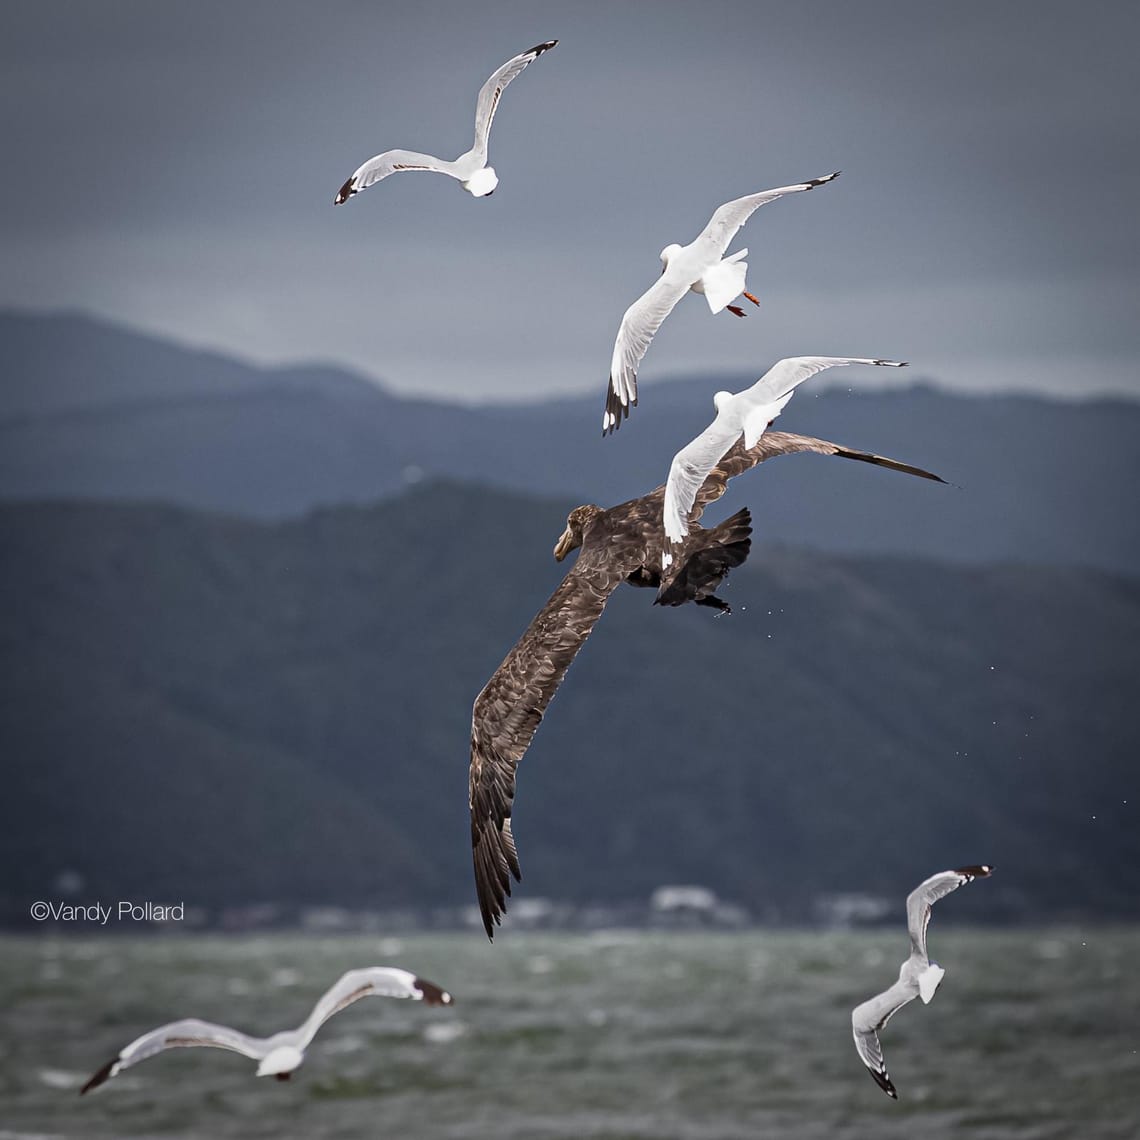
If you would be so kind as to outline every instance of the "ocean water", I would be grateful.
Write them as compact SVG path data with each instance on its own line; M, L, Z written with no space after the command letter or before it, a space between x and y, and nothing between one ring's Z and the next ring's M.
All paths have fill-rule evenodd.
M940 930L935 920L930 950L948 972L932 1005L910 1004L881 1034L887 1062L901 1098L896 1104L879 1091L855 1055L849 1023L851 1007L893 981L908 945L904 931L850 932L503 934L493 947L474 934L399 937L205 936L95 939L8 937L0 941L0 1137L148 1137L447 1138L641 1140L716 1138L971 1140L1137 1140L1140 1126L1140 929ZM84 1098L76 1094L83 1081L133 1037L167 1020L194 1015L262 1034L300 1023L321 991L345 969L371 964L401 964L453 990L457 1004L444 1009L391 1000L363 1000L327 1023L291 1082L255 1078L252 1061L220 1050L177 1049L141 1064Z

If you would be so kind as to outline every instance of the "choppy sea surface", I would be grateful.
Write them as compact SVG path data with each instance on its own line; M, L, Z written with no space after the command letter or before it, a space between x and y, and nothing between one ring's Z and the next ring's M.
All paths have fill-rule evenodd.
M905 931L851 932L503 934L493 947L474 934L368 937L0 938L0 1138L83 1137L493 1138L630 1140L918 1138L1137 1140L1140 1126L1140 929L941 930L934 922L930 951L948 972L933 1003L906 1006L881 1034L887 1062L901 1097L896 1104L879 1091L856 1057L850 1034L851 1007L893 981L907 948ZM218 1049L177 1049L136 1066L85 1098L76 1095L83 1080L133 1037L167 1020L193 1015L263 1034L299 1024L323 989L349 967L399 963L453 990L457 1000L449 1009L384 999L361 1001L326 1024L291 1082L254 1077L254 1062Z

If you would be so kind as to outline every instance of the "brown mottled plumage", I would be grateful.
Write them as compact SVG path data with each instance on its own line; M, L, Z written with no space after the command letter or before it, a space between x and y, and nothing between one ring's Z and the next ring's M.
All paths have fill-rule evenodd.
M730 479L773 456L803 451L860 460L941 482L937 475L885 458L809 437L769 431L747 451L739 441L714 468L699 491L690 516L690 534L673 550L673 561L662 577L664 487L606 510L591 504L574 509L553 552L560 562L571 550L581 548L577 561L476 698L473 708L469 792L474 869L480 910L489 939L505 911L512 878L521 882L521 872L510 824L516 768L535 735L546 708L615 589L621 583L658 589L657 604L679 605L689 601L726 611L728 607L714 594L729 570L745 561L750 547L750 516L745 509L708 531L696 525L705 508L723 495Z

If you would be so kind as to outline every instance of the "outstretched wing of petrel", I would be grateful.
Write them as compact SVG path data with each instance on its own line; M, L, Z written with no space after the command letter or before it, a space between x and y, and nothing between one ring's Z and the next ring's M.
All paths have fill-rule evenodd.
M715 466L696 495L690 522L699 521L704 509L723 495L730 480L766 460L776 456L804 452L833 456L865 462L933 481L946 483L941 477L924 469L876 454L865 452L820 439L779 431L767 431L752 448L745 448L742 441L737 442Z
M613 590L623 581L628 570L606 558L602 550L583 550L573 567L476 698L473 708L469 789L472 843L477 894L484 926L489 938L505 910L512 875L521 882L521 872L510 823L516 770L570 664L591 633Z

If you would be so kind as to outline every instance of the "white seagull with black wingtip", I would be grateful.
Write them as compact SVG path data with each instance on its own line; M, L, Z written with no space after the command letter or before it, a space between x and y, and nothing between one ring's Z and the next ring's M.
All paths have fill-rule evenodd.
M717 209L703 231L689 245L670 244L661 251L660 258L664 267L658 281L627 309L619 326L612 357L603 422L603 435L613 433L637 403L637 369L660 325L689 290L704 295L714 316L725 308L742 318L745 311L728 303L740 294L758 306L760 301L745 289L747 248L725 257L726 250L741 227L759 207L789 194L811 190L838 177L839 171L807 182L775 188L730 201Z
M752 386L738 393L721 391L713 395L717 416L708 427L675 455L671 464L664 497L664 525L667 538L673 543L681 542L688 533L688 516L699 490L712 469L742 436L746 450L752 448L783 409L800 383L828 368L856 364L905 368L906 362L865 358L805 357L781 359ZM940 481L939 477L915 468L902 467L909 473ZM663 555L667 566L670 555L667 548Z
M990 876L993 869L990 865L977 865L941 872L925 880L907 897L907 911L911 953L900 969L898 981L888 989L856 1007L852 1014L852 1026L855 1045L860 1057L875 1081L891 1097L897 1100L897 1091L887 1072L878 1034L893 1014L919 996L925 1005L931 1001L945 973L943 967L929 961L926 946L926 936L932 904L959 887L976 879Z
M451 1005L452 996L437 985L396 967L373 967L348 971L319 999L307 1019L296 1029L283 1031L266 1038L253 1037L226 1026L195 1019L186 1019L167 1024L145 1034L129 1044L90 1078L79 1091L81 1095L100 1085L124 1069L168 1049L199 1046L228 1049L258 1061L257 1076L271 1075L285 1081L303 1062L306 1049L321 1026L334 1015L361 998L375 996L421 1000L430 1005Z
M499 182L495 170L487 164L489 131L500 99L505 88L537 57L558 44L557 39L539 44L516 56L496 70L481 87L477 102L474 146L451 162L432 155L399 149L387 151L375 156L359 167L343 185L334 199L334 204L341 204L357 193L394 173L402 171L426 171L444 174L460 181L464 189L475 197L490 196Z

